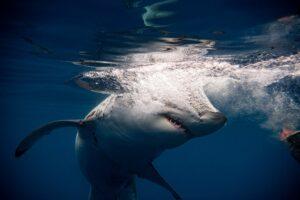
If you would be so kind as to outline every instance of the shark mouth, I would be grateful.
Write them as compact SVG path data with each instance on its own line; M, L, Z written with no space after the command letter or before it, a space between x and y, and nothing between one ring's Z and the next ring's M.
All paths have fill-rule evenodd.
M183 132L185 134L190 137L193 136L191 132L180 120L176 119L175 118L168 115L163 115L163 118L164 116L166 120L176 129Z

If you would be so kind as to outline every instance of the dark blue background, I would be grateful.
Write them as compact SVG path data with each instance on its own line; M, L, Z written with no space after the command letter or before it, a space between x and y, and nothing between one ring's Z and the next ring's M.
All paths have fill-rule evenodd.
M69 129L58 131L42 140L23 157L17 160L13 157L15 148L20 140L34 128L50 120L72 118L82 118L105 97L103 96L67 86L64 82L84 69L66 61L78 59L78 51L95 48L95 33L102 30L111 31L120 31L144 26L141 19L142 9L126 9L121 0L110 1L13 1L3 2L1 7L0 60L1 73L0 80L1 125L0 160L0 185L0 200L23 199L21 200L87 199L89 187L78 167L74 151L75 130ZM166 152L156 160L155 164L161 173L185 199L230 200L234 199L243 200L271 199L276 200L293 200L300 199L300 165L292 159L286 146L273 137L274 133L260 128L259 123L249 115L241 119L230 117L228 125L216 133L190 142L179 148ZM234 37L249 28L275 20L280 17L298 13L300 6L296 1L226 0L201 1L181 0L175 7L179 14L170 19L178 24L169 30L187 34L207 34L214 30L226 30L226 37ZM170 195L158 186L140 179L137 183L139 199L171 199ZM48 54L42 53L34 47L23 40L24 36L32 38L37 43L49 48L54 53Z

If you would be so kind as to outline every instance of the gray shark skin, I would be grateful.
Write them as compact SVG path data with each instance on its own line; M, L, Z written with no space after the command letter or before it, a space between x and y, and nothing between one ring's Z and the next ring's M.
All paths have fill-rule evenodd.
M142 82L133 90L128 87L118 79L112 79L113 81L104 85L102 80L111 80L111 73L104 73L96 79L103 85L99 86L92 78L90 81L88 76L78 76L73 81L83 88L103 93L110 94L107 98L96 107L82 120L64 120L51 122L37 129L27 136L18 146L15 154L17 158L25 153L35 142L55 129L65 127L73 127L78 130L76 138L75 150L81 170L91 186L90 196L90 200L136 200L137 196L135 186L135 178L138 177L146 179L161 186L170 192L175 199L182 199L179 195L159 174L152 164L153 160L159 156L164 150L174 148L185 143L191 139L212 133L223 127L226 121L226 117L215 108L201 91L197 92L192 92L185 96L180 96L180 91L178 87L166 86L166 90L161 93L157 93L149 87L144 87Z

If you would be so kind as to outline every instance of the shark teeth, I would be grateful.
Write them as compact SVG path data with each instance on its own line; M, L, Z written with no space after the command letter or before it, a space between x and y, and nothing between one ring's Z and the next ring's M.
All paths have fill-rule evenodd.
M167 118L167 119L174 127L179 129L180 128L183 126L178 122L174 120L171 118Z
M180 122L180 121L169 116L165 116L167 115L163 116L166 118L169 123L173 125L173 127L182 131L188 135L192 135L191 134L188 128L183 125L184 124Z

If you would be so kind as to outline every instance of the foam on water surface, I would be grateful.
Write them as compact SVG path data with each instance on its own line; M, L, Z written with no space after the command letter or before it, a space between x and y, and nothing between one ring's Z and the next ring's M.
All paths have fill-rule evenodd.
M201 106L201 102L208 101L207 96L214 104L228 115L237 115L261 113L266 117L263 126L276 131L283 127L296 128L299 124L299 104L293 99L289 93L283 90L279 90L275 85L285 79L299 79L300 73L300 53L279 56L267 59L262 59L258 61L244 64L240 64L234 61L239 58L237 55L210 55L209 53L215 46L215 41L194 39L193 43L187 44L173 45L173 49L169 51L156 50L163 45L159 42L147 43L139 48L153 49L153 51L132 53L120 56L120 60L123 60L122 65L114 68L97 68L93 71L83 73L83 77L88 77L90 82L100 91L110 88L110 92L125 93L130 93L140 100L167 99L170 101L180 101L183 105L187 100L192 101L194 106ZM105 79L108 85L102 86ZM170 37L168 41L173 40ZM118 87L110 87L113 85ZM292 94L297 96L300 94ZM190 38L183 38L187 40Z

